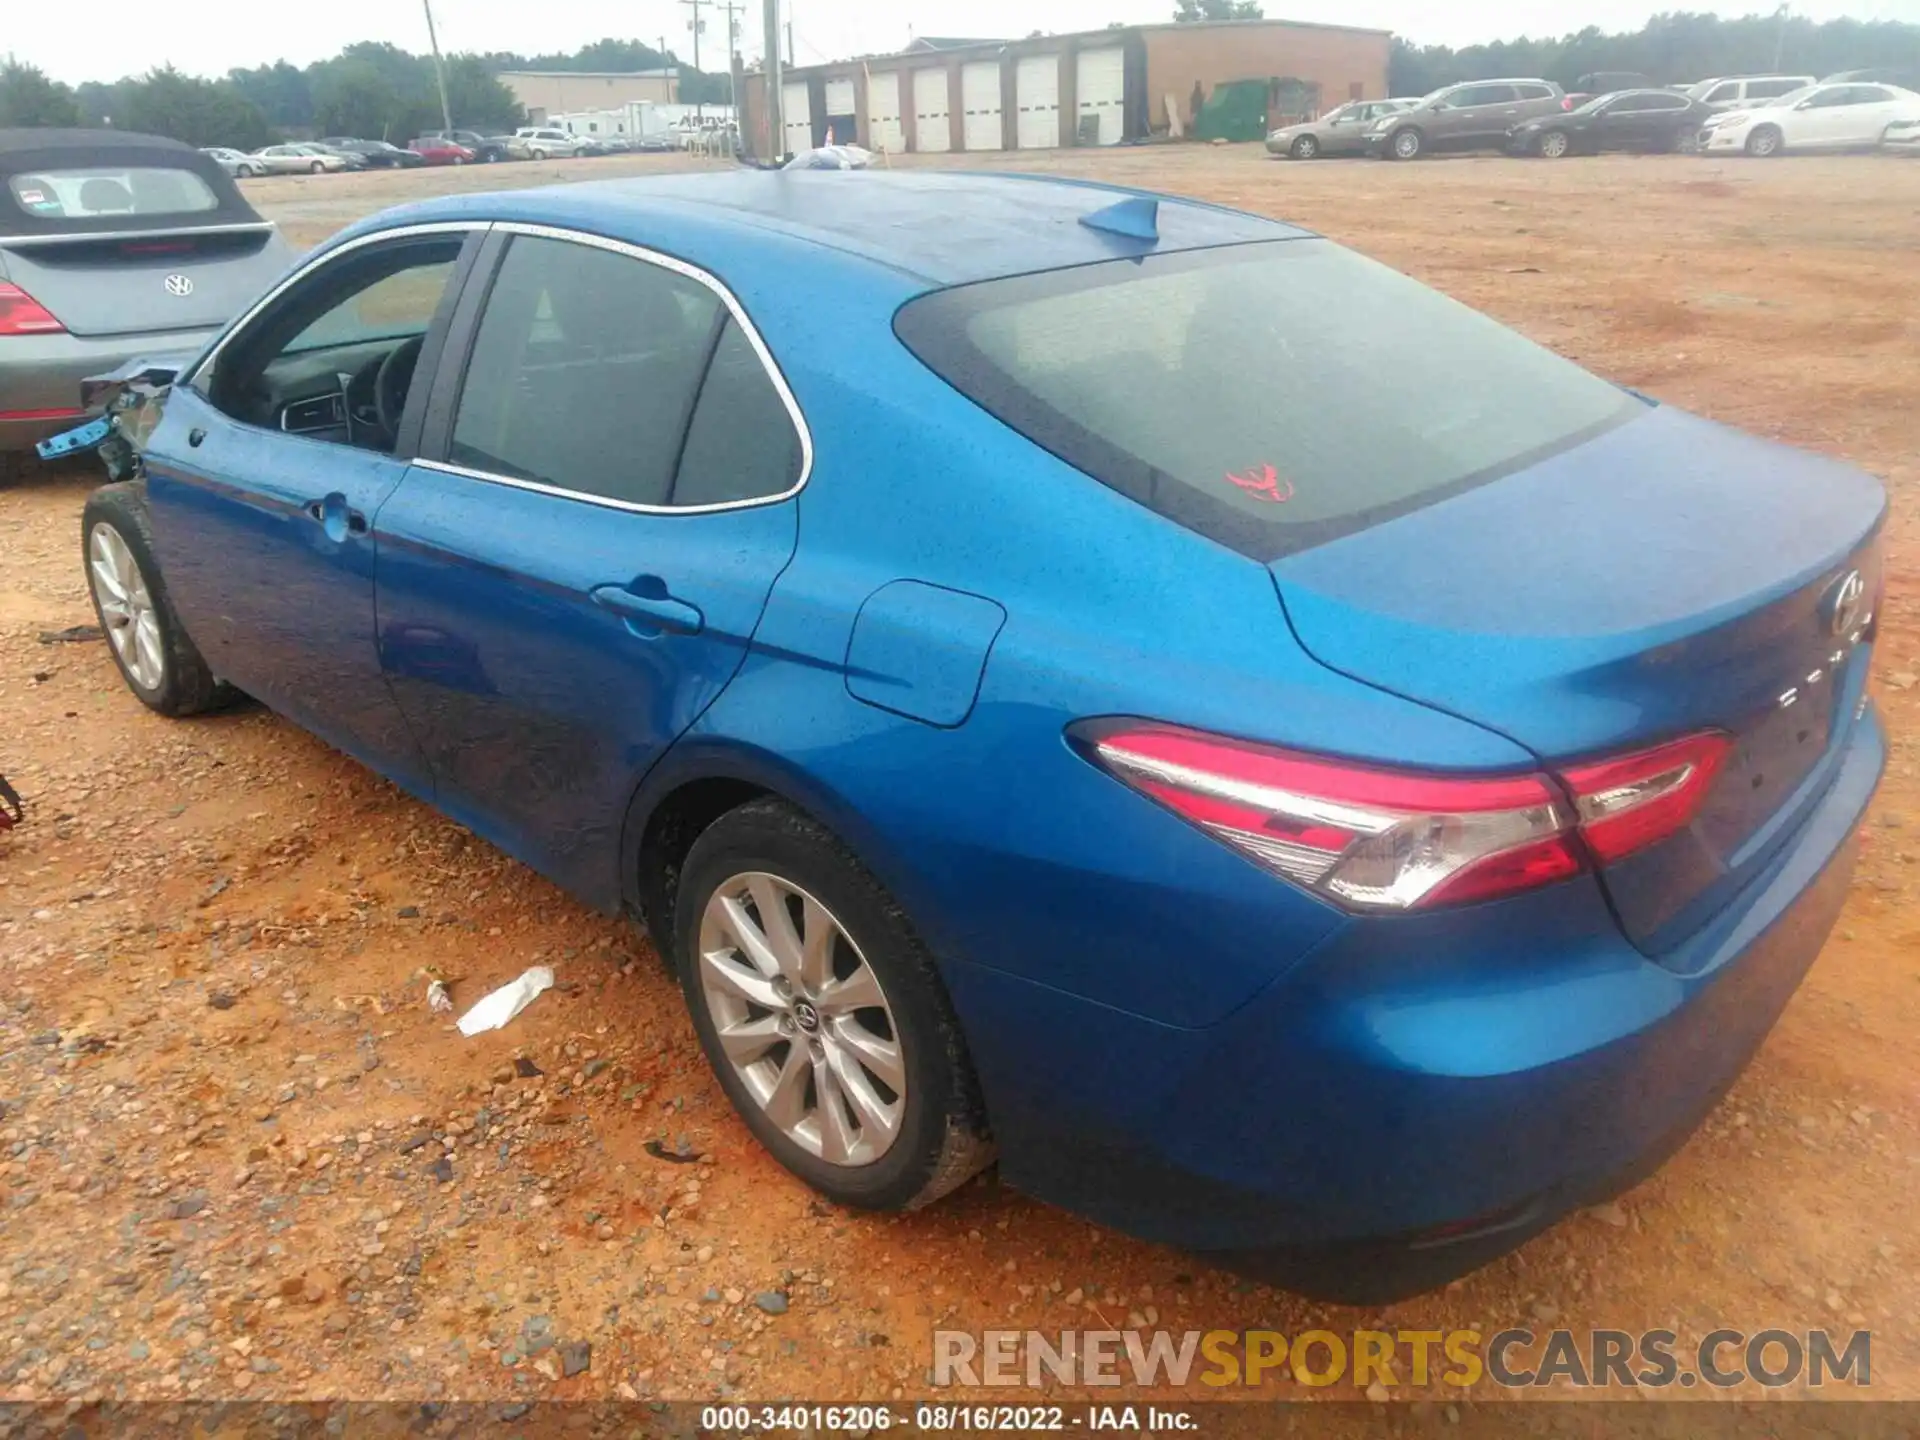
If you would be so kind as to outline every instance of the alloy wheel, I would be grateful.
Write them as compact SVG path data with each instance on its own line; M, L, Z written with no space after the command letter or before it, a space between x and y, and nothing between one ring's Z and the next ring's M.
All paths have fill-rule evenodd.
M147 691L158 691L165 678L165 659L158 612L134 556L117 530L106 524L95 524L89 539L89 582L116 656L137 685Z
M1416 158L1420 152L1422 143L1419 132L1409 129L1400 132L1394 137L1393 144L1394 153L1403 160Z
M1302 136L1296 140L1293 149L1295 158L1309 160L1316 157L1319 149L1317 139L1312 136Z
M749 1096L794 1144L825 1162L850 1167L870 1165L886 1153L899 1137L905 1114L907 1071L898 1028L881 982L841 923L821 902L777 875L757 871L737 874L715 889L702 914L698 949L699 987L722 1051Z
M1567 153L1569 148L1568 136L1558 131L1549 131L1540 141L1540 154L1546 158L1553 159L1563 158Z

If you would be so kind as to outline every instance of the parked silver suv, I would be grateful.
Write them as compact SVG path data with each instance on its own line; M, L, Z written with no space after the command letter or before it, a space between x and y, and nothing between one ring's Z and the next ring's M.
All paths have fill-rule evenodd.
M1381 118L1370 128L1366 137L1368 154L1400 160L1413 160L1431 151L1504 150L1510 129L1528 120L1573 108L1559 85L1535 77L1465 82L1445 87L1426 96L1410 109Z

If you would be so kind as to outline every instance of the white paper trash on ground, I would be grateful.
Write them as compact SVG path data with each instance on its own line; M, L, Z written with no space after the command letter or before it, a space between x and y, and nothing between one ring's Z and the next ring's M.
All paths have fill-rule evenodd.
M489 993L469 1009L456 1023L462 1035L469 1036L503 1027L540 994L554 984L554 976L550 967L538 966L529 969L515 980Z

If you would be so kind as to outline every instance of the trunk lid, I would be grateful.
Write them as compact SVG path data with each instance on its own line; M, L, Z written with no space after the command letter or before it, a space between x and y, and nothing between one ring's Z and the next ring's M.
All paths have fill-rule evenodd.
M1829 781L1864 694L1870 619L1880 584L1877 536L1886 496L1874 478L1831 460L1774 445L1668 408L1659 408L1536 465L1401 517L1272 563L1286 613L1304 647L1329 667L1500 731L1552 764L1628 751L1701 729L1723 729L1735 742L1700 812L1685 830L1604 870L1602 877L1627 934L1650 955L1672 951L1768 860ZM1840 586L1857 570L1864 588L1854 619L1835 628Z
M68 237L0 238L0 276L23 289L76 336L95 337L208 329L225 323L265 291L290 264L291 251L269 223L259 222L219 228L159 229Z

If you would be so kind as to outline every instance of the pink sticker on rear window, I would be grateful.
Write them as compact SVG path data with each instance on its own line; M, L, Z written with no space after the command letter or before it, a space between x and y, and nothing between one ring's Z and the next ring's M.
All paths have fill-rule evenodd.
M1245 476L1227 472L1225 479L1255 499L1271 503L1283 503L1292 498L1295 492L1293 483L1278 476L1275 467L1269 464L1250 470Z

